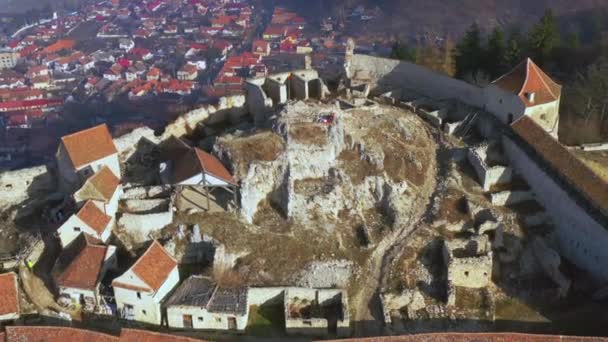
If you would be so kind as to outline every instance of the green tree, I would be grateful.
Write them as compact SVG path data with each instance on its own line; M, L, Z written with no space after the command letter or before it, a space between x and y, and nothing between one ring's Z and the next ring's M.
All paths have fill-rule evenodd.
M390 57L393 59L396 59L410 61L414 61L416 53L413 49L409 48L406 44L401 41L397 41L393 44Z
M528 35L528 44L531 52L537 63L544 64L551 62L551 59L553 51L560 43L560 38L555 17L551 9L548 9L538 23L532 27Z
M482 63L484 52L482 45L480 27L474 22L461 40L456 46L455 53L456 77L460 78L464 78L467 74L472 75L476 74Z
M495 27L489 37L485 57L484 66L485 72L492 78L502 75L506 70L505 53L507 49L504 32L498 27Z
M505 48L504 58L505 68L511 68L518 64L522 61L523 57L523 40L521 34L517 31L512 32L506 44L506 50Z

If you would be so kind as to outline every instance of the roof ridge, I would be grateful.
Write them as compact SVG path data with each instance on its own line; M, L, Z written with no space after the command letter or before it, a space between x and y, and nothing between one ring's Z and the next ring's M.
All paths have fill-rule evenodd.
M97 129L102 126L105 126L108 130L109 133L109 129L107 125L108 124L103 123L95 126L94 126L75 132L62 136L61 140L64 141L64 139L69 138L80 135L83 133L85 133L95 129Z
M557 95L553 93L553 91L550 86L546 83L545 77L543 77L544 71L538 67L530 58L529 60L531 64L530 64L533 68L535 72L536 72L549 93L555 98L557 98Z

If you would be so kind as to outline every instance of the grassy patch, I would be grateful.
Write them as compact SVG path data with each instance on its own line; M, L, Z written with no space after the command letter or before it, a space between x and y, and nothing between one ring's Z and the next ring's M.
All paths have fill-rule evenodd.
M270 336L282 334L284 331L285 320L284 322L284 310L282 305L267 305L259 306L255 305L250 307L250 310L248 324L246 330L246 335L265 336Z
M535 322L547 322L546 318L526 304L516 299L504 299L496 302L495 317L496 320L512 321Z

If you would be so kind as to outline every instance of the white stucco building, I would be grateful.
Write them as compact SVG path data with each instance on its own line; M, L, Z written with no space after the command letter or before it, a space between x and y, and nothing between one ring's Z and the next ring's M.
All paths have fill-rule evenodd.
M112 282L118 311L123 319L132 320L152 324L160 325L162 318L161 304L167 295L179 282L178 263L156 240L150 246L131 268Z
M123 192L120 180L109 167L103 166L100 170L95 173L92 177L85 181L83 185L74 195L75 202L80 206L88 201L92 201L103 213L111 217L114 217L118 208L118 202Z
M510 124L525 115L530 117L545 130L557 138L559 119L559 109L561 97L561 86L556 83L537 66L532 60L528 58L517 66L513 70L499 78L483 89L486 109L498 118L503 123Z
M82 304L91 311L95 306L101 304L100 291L100 283L108 270L115 269L117 264L116 255L116 246L105 246L101 241L85 233L82 233L68 245L64 249L60 255L52 271L55 282L58 288L60 297L66 298L76 304Z
M81 209L76 213L72 215L58 228L57 233L60 239L62 246L65 247L82 233L86 233L103 242L107 242L111 235L112 228L114 224L114 218L104 213L99 207L95 205L93 201L87 201Z
M118 153L107 126L104 124L87 129L62 137L56 156L57 163L60 180L60 184L63 190L71 193L82 186L85 180L106 166L119 178L121 178L121 174Z
M229 330L243 331L246 327L249 313L248 296L248 291L247 287L233 288L221 288L212 279L202 276L192 276L181 284L166 302L168 322L169 327L173 328L186 329Z

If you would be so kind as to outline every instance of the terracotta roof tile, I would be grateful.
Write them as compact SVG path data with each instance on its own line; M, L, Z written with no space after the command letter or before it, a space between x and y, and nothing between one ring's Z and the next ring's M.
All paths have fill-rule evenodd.
M604 215L608 215L608 184L569 151L529 117L525 116L511 124L514 131L525 141L553 167L555 171L559 172L564 178L602 211Z
M62 137L62 142L73 164L76 168L86 165L92 162L117 153L117 151L109 131L107 125L103 124Z
M83 233L63 250L53 270L55 280L58 286L94 290L100 280L99 278L104 262L108 247L102 244L99 240L92 238L89 239L87 234Z
M201 168L207 173L212 175L220 179L232 184L236 184L232 176L229 172L219 160L214 156L198 148L194 148L194 150L200 163Z
M118 337L96 332L80 329L64 327L51 327L29 326L8 326L6 329L6 341L11 342L89 342L93 341L98 342L117 342L119 341Z
M2 294L0 297L0 315L3 315L15 313L19 313L20 311L19 305L18 288L17 275L12 272L8 273L0 274L0 293Z
M535 64L532 60L528 58L517 66L511 71L493 82L496 85L505 91L511 93L518 95L527 107L543 104L555 101L559 99L561 95L561 86L556 83ZM535 99L532 104L526 95L530 93L535 93Z
M600 337L583 337L569 336L547 335L519 334L520 333L437 333L433 334L426 334L382 337L363 338L359 338L344 340L335 340L334 342L338 341L359 342L608 342L608 338Z
M177 265L177 261L155 240L150 246L131 268L132 272L138 277L146 284L147 284L152 292L157 291L167 279L169 275ZM128 288L133 285L124 284L118 281L112 283L114 287L124 287Z
M205 342L202 340L196 339L182 336L172 335L153 332L149 331L130 329L122 329L119 341L122 342L129 342L133 341L144 342Z
M106 203L111 200L120 183L120 179L111 171L109 167L105 166L96 173L89 179L86 181L91 183L98 191L102 195L103 199Z
M111 217L103 213L93 202L89 200L85 204L78 212L76 216L88 225L93 229L100 235L101 235L111 220Z

